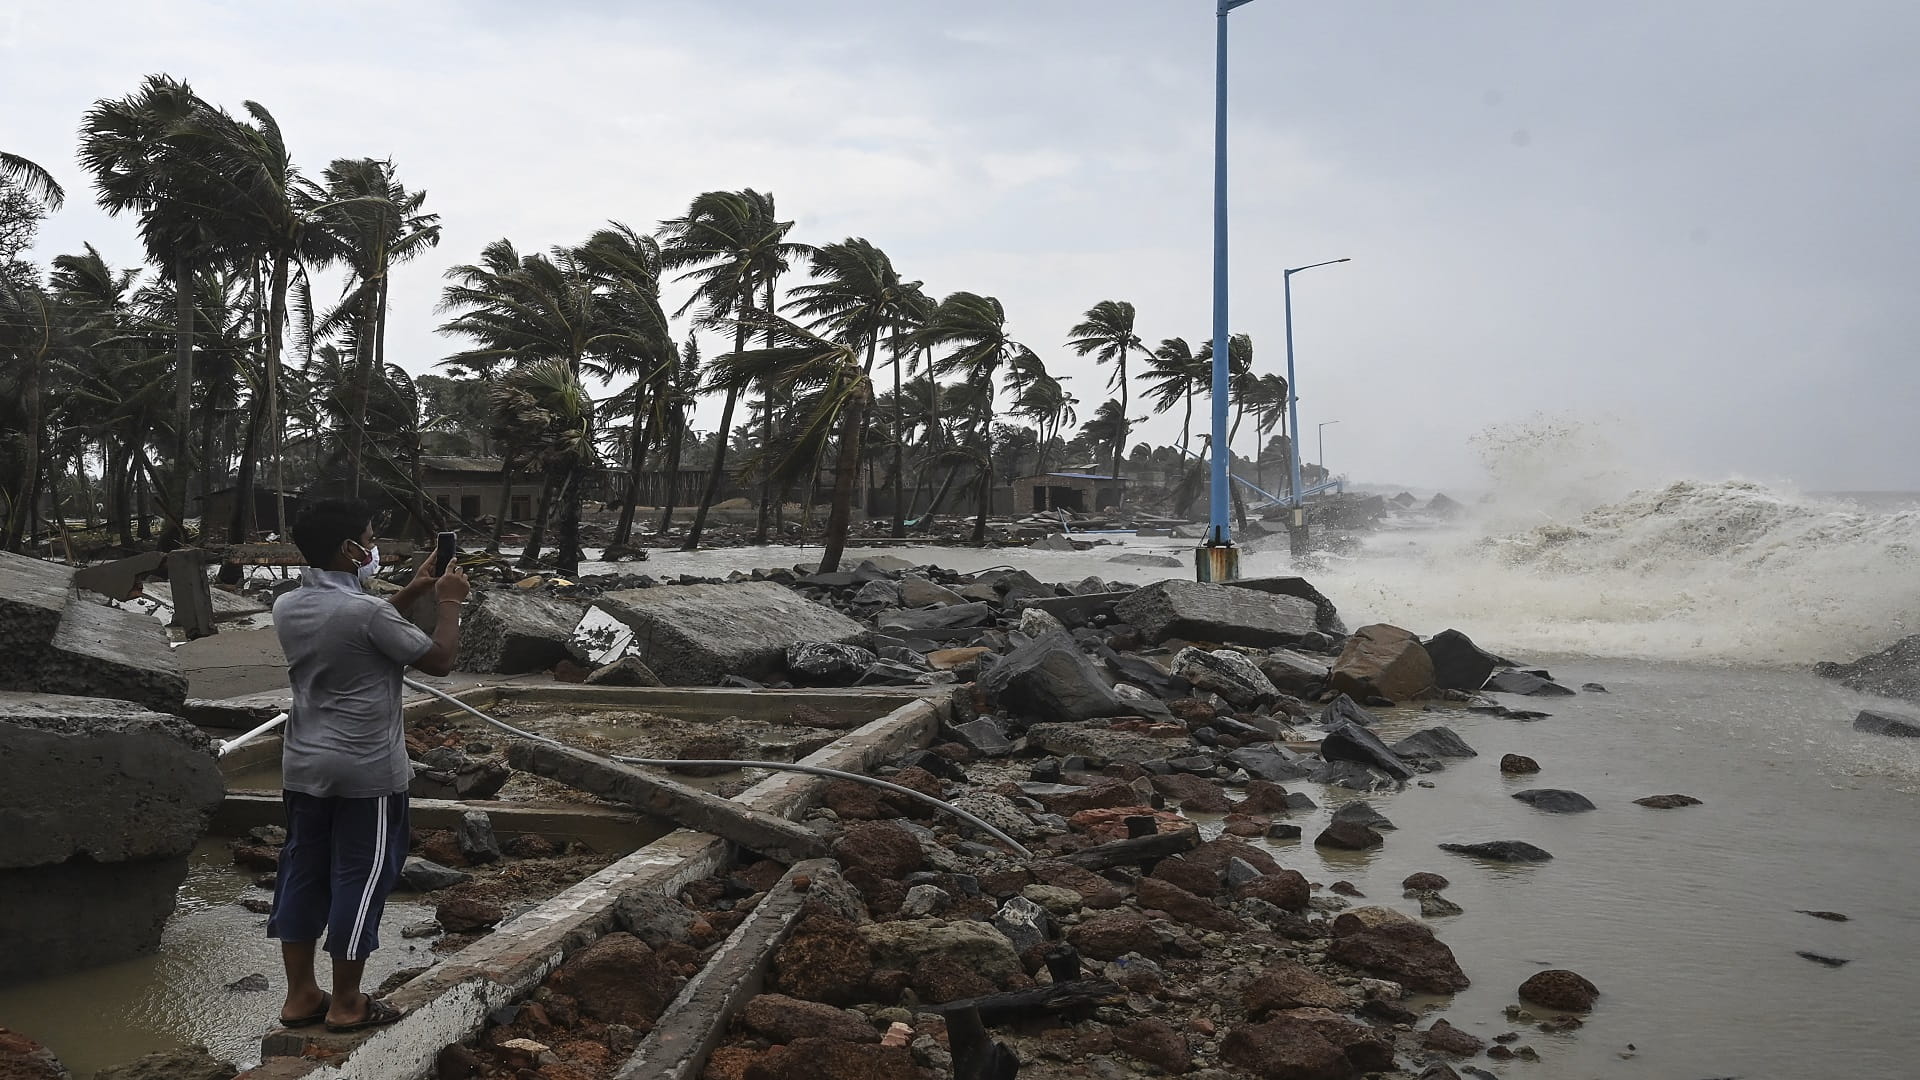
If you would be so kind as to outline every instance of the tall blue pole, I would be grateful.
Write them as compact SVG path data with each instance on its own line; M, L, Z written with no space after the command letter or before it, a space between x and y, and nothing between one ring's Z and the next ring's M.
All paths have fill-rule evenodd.
M1234 4L1229 0L1221 0L1217 10L1216 100L1214 202L1213 333L1211 470L1209 547L1231 545L1229 518L1230 498L1228 472L1230 449L1228 442L1228 412L1230 384L1228 310L1227 131L1228 16Z

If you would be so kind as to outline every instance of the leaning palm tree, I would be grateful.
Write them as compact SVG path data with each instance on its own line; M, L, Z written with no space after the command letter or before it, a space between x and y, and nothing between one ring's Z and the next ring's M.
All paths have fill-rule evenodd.
M514 427L527 433L535 462L545 472L554 495L542 503L561 507L557 564L568 573L577 573L581 553L579 537L580 490L600 467L595 428L595 406L576 369L557 357L516 367L490 388L496 410ZM529 550L537 560L537 547L530 541Z
M712 330L731 326L735 333L735 354L744 352L749 328L745 317L767 294L766 308L772 309L771 295L778 276L788 269L790 260L808 249L783 239L794 223L777 221L772 194L746 189L737 192L710 191L695 197L686 215L662 223L662 267L687 270L678 280L697 282L693 296L675 314L683 314L698 305L701 309L695 325ZM714 384L726 394L719 427L719 438L707 484L683 549L696 550L725 473L725 457L740 386Z
M661 251L656 241L619 222L610 222L574 251L582 271L602 294L601 318L619 334L609 337L601 365L608 374L618 373L632 378L624 400L631 417L627 455L629 468L621 515L611 541L625 545L630 539L647 451L668 423L672 387L679 360L659 294Z
M1150 384L1146 394L1159 411L1170 410L1176 402L1183 403L1184 409L1179 449L1184 458L1190 443L1193 400L1196 392L1204 392L1209 371L1194 354L1186 339L1177 337L1163 340L1147 359L1145 372L1142 377Z
M1097 363L1115 365L1109 386L1119 392L1118 407L1122 428L1111 458L1110 474L1117 480L1121 474L1121 457L1126 438L1126 417L1129 398L1128 357L1135 352L1151 355L1135 331L1135 308L1130 302L1103 300L1087 311L1084 320L1071 330L1068 344L1079 356L1094 354Z
M977 472L978 510L972 538L975 543L985 543L986 520L991 508L992 480L990 443L996 376L1005 362L1028 350L1008 334L1003 306L997 298L966 292L955 292L943 299L914 337L914 343L948 351L935 363L937 373L957 373L978 395L979 413L973 420L974 456Z

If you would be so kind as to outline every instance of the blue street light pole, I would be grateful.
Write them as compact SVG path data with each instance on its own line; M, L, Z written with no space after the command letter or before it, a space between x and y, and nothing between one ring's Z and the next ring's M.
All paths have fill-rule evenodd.
M1300 535L1305 526L1302 505L1300 457L1300 431L1297 405L1298 399L1295 372L1290 282L1292 275L1314 268L1351 261L1348 257L1285 270L1283 276L1289 427L1292 434L1290 482L1291 529L1297 541L1304 538Z
M1229 519L1229 478L1228 411L1230 387L1228 307L1227 157L1228 14L1251 0L1217 0L1216 108L1215 129L1212 402L1210 521L1206 540L1196 554L1196 573L1200 581L1227 581L1237 576L1237 553L1231 543Z

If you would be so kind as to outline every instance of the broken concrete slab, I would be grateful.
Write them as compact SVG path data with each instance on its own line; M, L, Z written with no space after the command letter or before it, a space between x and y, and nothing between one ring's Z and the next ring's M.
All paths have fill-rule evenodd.
M920 633L974 628L991 624L998 610L994 605L983 602L970 602L937 607L887 610L880 613L876 620L876 629Z
M1114 618L1117 603L1127 596L1128 592L1103 592L1060 597L1040 597L1021 599L1012 606L1017 610L1039 609L1056 618L1067 628L1092 625L1098 620Z
M1263 593L1257 590L1181 580L1165 580L1135 590L1116 604L1116 616L1137 628L1144 640L1157 643L1176 637L1186 640L1266 646L1292 645L1317 632L1317 612L1312 602L1295 597Z
M1224 583L1233 587L1250 589L1274 595L1289 596L1309 601L1315 605L1317 629L1330 634L1344 634L1346 631L1334 603L1303 577L1284 575L1255 578L1243 578Z
M72 570L18 554L0 551L0 682L16 671L24 678L39 650L57 632L71 589Z
M209 590L213 617L216 622L231 621L264 614L270 610L268 606L223 588L213 588ZM174 606L173 590L170 584L159 582L148 582L140 590L149 598L169 608Z
M56 633L42 648L29 685L5 689L35 689L46 693L122 699L159 711L177 714L183 709L189 683L168 644L164 628L153 618L132 610L112 607L78 593L69 599Z
M576 602L520 590L494 589L477 592L468 608L461 629L458 665L461 670L499 674L522 674L547 670L569 656L568 644L583 615L583 607Z
M731 584L666 586L609 593L600 598L600 606L634 631L630 646L661 679L672 685L712 686L731 674L757 679L778 676L784 671L786 648L797 640L863 645L869 633L861 624L772 581L749 581Z
M137 955L155 948L192 852L222 800L225 786L206 735L183 720L127 701L5 691L0 694L0 844L0 895L7 896L8 917L0 922L0 981L44 975Z

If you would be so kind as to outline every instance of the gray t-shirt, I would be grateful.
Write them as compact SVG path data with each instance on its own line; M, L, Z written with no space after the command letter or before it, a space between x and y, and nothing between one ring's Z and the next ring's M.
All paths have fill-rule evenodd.
M284 732L283 789L319 797L372 798L407 791L412 774L404 742L401 683L404 670L431 650L432 639L401 615L389 601L365 592L355 574L307 568L300 587L279 597L273 608L275 626L289 666L293 703Z

